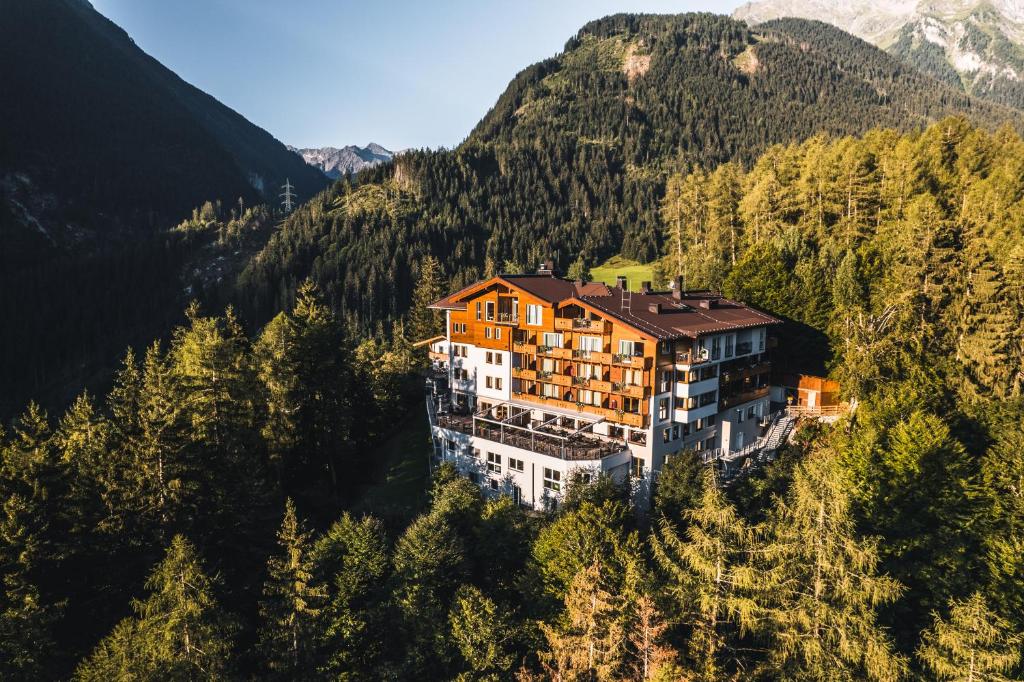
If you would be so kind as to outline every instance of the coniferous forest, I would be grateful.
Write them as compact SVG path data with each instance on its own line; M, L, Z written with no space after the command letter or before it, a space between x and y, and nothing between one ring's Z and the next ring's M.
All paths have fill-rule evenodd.
M0 679L687 680L1009 680L1024 678L1024 150L1017 113L958 96L826 26L782 20L755 34L728 19L689 14L674 18L616 16L586 27L559 58L525 70L462 147L453 151L415 152L332 186L282 222L267 208L204 206L139 259L152 287L138 292L139 320L116 323L146 338L124 350L111 380L50 412L32 401L0 430ZM618 251L656 264L662 279L683 275L689 288L711 287L785 318L773 361L830 374L856 409L832 425L805 420L776 461L724 487L695 458L673 457L657 479L650 513L631 508L628 491L607 480L571 481L557 513L529 515L506 498L484 499L479 488L443 465L403 513L362 503L383 444L422 413L422 352L412 344L439 331L440 319L425 304L474 278L552 257L581 271ZM695 89L673 83L719 63L723 81L709 84L700 106L658 98ZM202 250L247 256L236 277L200 277ZM652 85L617 70L627 52L658 77ZM181 267L189 277L161 288L161 273ZM185 281L199 302L175 307ZM805 102L806 119L772 103ZM97 352L107 352L112 338L97 334ZM782 65L821 79L788 77ZM843 76L830 71L844 48ZM10 347L26 343L11 327Z

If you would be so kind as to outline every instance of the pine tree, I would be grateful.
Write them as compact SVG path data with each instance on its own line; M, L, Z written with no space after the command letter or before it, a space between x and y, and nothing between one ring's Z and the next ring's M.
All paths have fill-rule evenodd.
M772 675L795 680L846 679L897 680L906 672L906 661L893 651L887 636L877 622L875 609L896 599L903 588L895 580L877 574L878 554L876 543L856 537L847 491L848 483L832 452L816 451L798 466L788 495L772 512L767 546L763 550L766 572L766 593L772 597L765 630L771 642L766 665Z
M517 632L505 606L500 606L475 587L464 584L456 591L449 615L452 638L470 674L469 679L482 680L494 680L507 679L515 661L514 654Z
M132 602L136 615L123 620L98 646L91 656L81 663L75 672L75 679L99 682L114 679L129 679L214 680L228 677L231 670L231 653L234 625L216 603L213 592L215 581L206 575L199 557L190 542L179 535L173 538L164 560L153 571L145 584L151 595L143 601Z
M991 611L980 593L976 593L964 601L951 600L949 604L949 617L948 622L935 613L933 626L922 634L922 641L916 655L937 680L948 680L958 682L1010 682L1013 678L1007 676L1020 660L1023 637L1011 630L1009 623Z
M260 608L261 622L261 649L271 676L282 679L308 678L317 668L315 640L318 620L326 594L326 587L314 584L310 566L310 537L297 518L294 504L289 497L286 502L284 519L278 533L279 554L270 558L267 565L268 578L265 584Z

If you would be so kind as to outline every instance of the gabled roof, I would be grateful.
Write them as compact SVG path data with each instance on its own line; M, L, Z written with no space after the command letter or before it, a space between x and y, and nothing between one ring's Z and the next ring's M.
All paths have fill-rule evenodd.
M677 299L673 292L625 292L619 286L611 287L601 283L582 283L546 275L514 275L502 274L466 287L432 304L431 308L449 310L466 310L466 298L477 292L499 283L514 289L523 291L554 305L576 303L612 318L647 336L657 339L694 338L705 335L769 325L781 324L781 320L745 304L729 299L711 291L685 291Z
M501 283L511 288L522 290L540 299L552 304L556 304L566 299L585 294L594 295L607 295L609 289L605 284L575 282L548 275L518 275L501 274L486 280L472 284L430 305L429 308L447 310L466 310L465 299L471 294L484 289L496 283Z

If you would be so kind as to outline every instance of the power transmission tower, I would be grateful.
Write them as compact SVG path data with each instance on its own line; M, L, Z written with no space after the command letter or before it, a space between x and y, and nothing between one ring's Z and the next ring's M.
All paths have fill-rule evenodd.
M287 213L292 212L296 196L293 191L294 187L290 184L290 180L286 178L286 184L281 188L285 191L280 195L282 198L282 204L283 210Z

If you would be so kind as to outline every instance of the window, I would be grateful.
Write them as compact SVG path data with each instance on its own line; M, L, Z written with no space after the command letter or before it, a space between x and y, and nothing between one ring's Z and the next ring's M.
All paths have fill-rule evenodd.
M501 339L501 329L502 328L498 327L494 329L494 338L497 339Z
M581 484L587 485L591 484L593 480L593 476L591 472L579 472L579 480Z
M503 364L503 355L500 353L496 353L494 358L495 362L494 364L499 365L499 366Z
M527 304L526 308L527 310L527 324L536 326L542 324L543 316L543 306L536 304Z
M559 388L556 384L542 383L542 393L545 397L554 398L560 398Z
M664 340L660 342L660 353L663 355L667 355L671 354L672 347L672 343L668 340Z
M501 455L499 454L488 452L487 455L487 471L491 473L501 474Z
M736 412L736 419L737 423L742 423L744 420L744 410L740 409L738 409L734 412Z
M663 431L663 443L669 443L671 440L671 428L664 428Z
M716 360L720 359L722 350L721 345L721 336L716 336L712 338L711 353L711 360Z
M487 321L494 321L495 303L492 301L485 301L485 312Z
M672 440L678 440L680 436L680 426L676 423L672 428Z
M542 372L555 373L560 371L559 366L559 361L556 359L548 357L543 357L540 362L540 368Z
M662 421L668 419L669 402L669 398L663 398L659 400L658 407L658 419Z
M672 373L669 369L660 373L661 379L660 384L660 388L659 392L667 392L671 390Z
M623 372L624 383L628 385L637 386L642 384L643 378L643 374L641 370L635 369L625 369Z
M601 367L598 365L583 363L579 365L578 377L582 378L589 379L600 379L601 373Z
M764 352L765 348L766 336L766 330L762 329L759 332L759 342L758 346L759 348L759 352Z
M729 358L733 357L735 348L735 334L731 334L726 336L725 347L725 358Z
M543 335L543 345L553 348L562 348L564 341L564 336L560 333L545 332Z
M490 389L493 388L492 383L492 377L490 376L486 376L485 379L485 384L486 388Z
M557 492L561 491L561 472L547 468L543 468L543 488Z
M493 353L491 352L486 352L485 357L485 362L488 364L493 364Z
M492 491L497 491L499 488L499 481L496 479L489 479L489 486Z
M622 427L614 426L609 426L608 431L608 435L613 438L624 438L624 430Z
M485 327L485 336L486 340L491 338L491 328L489 327Z
M746 417L748 419L754 419L755 417L756 411L755 413L756 408L755 406L751 406L747 408L747 412Z
M579 349L585 353L596 352L601 352L602 346L601 337L595 336L579 336Z
M497 390L502 390L503 385L503 381L501 377L495 377L494 380L494 388Z
M631 457L631 475L636 478L642 478L644 475L644 459L636 457Z
M627 356L642 355L643 353L643 347L642 343L624 339L619 341L619 354Z
M589 390L581 390L579 393L579 401L588 405L601 406L602 402L602 395L600 392Z
M482 320L481 315L481 302L476 302L475 305L475 319L478 321Z
M510 471L523 472L524 470L524 463L522 460L510 457L508 460L508 467Z

